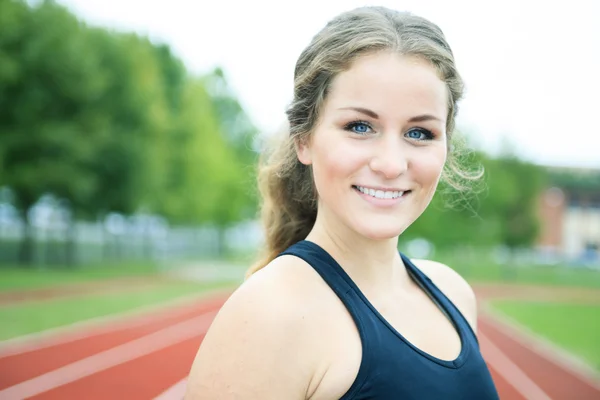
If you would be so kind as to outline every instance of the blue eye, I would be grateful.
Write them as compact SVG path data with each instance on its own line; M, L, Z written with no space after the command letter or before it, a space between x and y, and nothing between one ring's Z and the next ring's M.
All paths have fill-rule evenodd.
M353 128L355 132L360 133L367 133L369 128L366 124L358 123L360 124L356 124Z
M428 140L433 138L433 134L429 131L424 129L413 129L406 133L409 138L419 140Z
M363 135L369 133L372 128L371 127L368 123L359 121L355 121L350 123L346 125L345 129L351 131L360 135Z

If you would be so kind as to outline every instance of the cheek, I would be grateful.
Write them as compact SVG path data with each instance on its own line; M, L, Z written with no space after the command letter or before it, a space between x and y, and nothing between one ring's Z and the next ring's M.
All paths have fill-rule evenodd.
M320 190L327 190L330 185L346 184L349 180L360 168L364 163L364 156L361 151L350 143L339 140L332 144L332 141L319 143L318 149L315 153L316 158L313 163L313 170L315 182Z
M431 189L435 189L440 178L446 159L446 153L445 149L440 147L439 149L434 149L437 151L428 151L425 155L425 153L413 160L413 168L415 172L415 177L425 189L431 186Z

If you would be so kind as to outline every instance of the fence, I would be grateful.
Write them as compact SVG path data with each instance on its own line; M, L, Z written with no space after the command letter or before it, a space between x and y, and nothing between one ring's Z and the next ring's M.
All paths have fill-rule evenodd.
M238 224L228 229L222 229L212 226L196 226L192 227L170 226L162 219L152 216L138 216L127 217L116 214L112 214L103 220L94 222L76 221L72 227L63 220L47 221L43 224L34 218L31 226L32 246L31 254L34 265L42 266L63 265L69 260L69 246L71 246L73 264L82 265L116 261L147 261L170 262L185 259L212 258L222 257L225 253L251 251L257 246L261 239L260 231L253 221ZM19 260L19 255L25 232L23 223L19 218L0 218L0 264L16 264Z

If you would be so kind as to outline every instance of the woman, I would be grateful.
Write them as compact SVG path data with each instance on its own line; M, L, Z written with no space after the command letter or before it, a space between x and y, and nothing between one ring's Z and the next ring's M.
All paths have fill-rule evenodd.
M398 236L428 207L444 170L457 172L449 150L455 121L456 105L464 89L450 50L440 29L425 19L375 6L343 13L326 25L299 57L295 71L294 99L288 111L289 133L265 162L260 174L267 249L265 258L250 270L248 278L223 306L201 345L189 377L187 399L498 399L497 393L476 341L476 299L469 285L451 269L437 262L410 260L397 251Z

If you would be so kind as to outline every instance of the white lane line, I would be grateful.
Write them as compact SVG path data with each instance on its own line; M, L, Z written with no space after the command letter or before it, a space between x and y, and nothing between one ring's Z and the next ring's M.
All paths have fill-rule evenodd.
M169 388L159 395L152 400L180 400L184 398L186 390L187 382L187 377Z
M136 327L152 322L159 321L176 316L190 310L184 309L177 309L171 314L162 314L157 317L156 313L161 313L172 308L192 306L195 301L213 301L226 296L231 294L231 290L217 290L186 296L159 304L147 306L124 312L107 316L94 318L64 326L50 329L40 332L22 336L0 342L0 358L21 354L98 335Z
M185 321L94 355L83 359L0 391L0 399L7 400L28 398L83 378L154 352L202 334L206 332L218 311L212 311L205 314Z
M511 361L508 356L504 353L485 335L480 331L478 334L482 349L485 351L485 360L490 363L496 372L500 375L526 399L547 400L551 400L551 397L549 396L526 375L524 371Z

